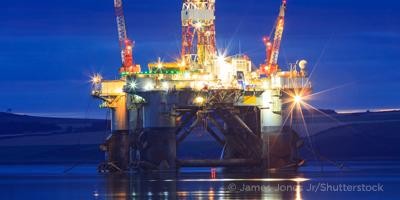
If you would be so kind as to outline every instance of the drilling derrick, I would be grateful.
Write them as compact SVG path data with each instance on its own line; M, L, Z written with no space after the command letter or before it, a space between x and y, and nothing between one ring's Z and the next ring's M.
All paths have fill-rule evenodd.
M183 5L181 13L182 27L182 42L181 59L189 66L194 70L199 69L204 69L212 64L214 58L216 54L215 21L215 0L183 0Z
M114 0L114 5L116 17L117 26L118 30L119 46L120 44L121 54L122 66L119 71L122 76L130 75L134 73L140 72L140 66L135 64L133 57L133 49L134 45L133 41L128 38L127 36L127 32L126 28L125 21L122 4L122 0Z

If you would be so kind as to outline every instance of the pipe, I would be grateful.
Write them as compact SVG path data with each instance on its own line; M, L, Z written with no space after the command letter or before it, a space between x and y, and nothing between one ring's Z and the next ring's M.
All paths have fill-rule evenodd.
M223 127L211 116L208 117L208 118L211 123L222 133L225 134L225 131Z
M176 135L178 135L182 130L193 118L195 114L195 112L190 112L189 116L183 121L181 127L180 125L176 131Z
M217 142L224 146L225 145L225 141L218 136L214 131L214 130L209 127L207 127L207 131L211 136L215 138Z
M253 135L256 136L257 136L247 125L238 115L234 114L232 114L235 120L239 122L239 123L248 133Z
M193 130L197 125L198 124L200 120L197 118L192 124L189 128L190 129L184 129L184 131L185 131L181 137L180 136L177 142L177 144L180 144Z

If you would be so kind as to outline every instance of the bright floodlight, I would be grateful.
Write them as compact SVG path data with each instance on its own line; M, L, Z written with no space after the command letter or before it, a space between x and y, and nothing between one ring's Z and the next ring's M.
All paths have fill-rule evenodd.
M297 103L301 103L303 99L302 98L301 96L297 95L295 96L294 97L294 102Z
M202 28L203 24L200 22L198 22L194 24L194 26L197 30L198 29Z
M102 79L102 76L100 74L96 74L91 77L91 81L93 84L97 84L101 83Z
M217 58L218 63L224 63L226 59L226 57L222 55L219 55Z
M168 82L163 82L162 84L162 88L166 90L170 89L169 88L169 86Z
M147 91L155 89L154 88L154 86L152 82L148 82L146 83L145 84L145 85L143 89Z
M204 103L205 101L204 97L199 96L195 98L194 101L195 104L199 104L200 105Z
M131 81L128 85L130 89L135 90L137 88L137 84L136 81Z
M186 64L184 60L180 61L176 61L178 62L178 66L180 67L184 67Z
M163 64L160 62L157 63L157 68L160 69L164 68L163 67Z

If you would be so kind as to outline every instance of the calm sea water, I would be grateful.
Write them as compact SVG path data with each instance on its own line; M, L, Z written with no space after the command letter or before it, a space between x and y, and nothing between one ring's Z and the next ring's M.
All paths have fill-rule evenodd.
M6 165L0 166L0 198L5 200L12 199L104 199L294 199L298 200L303 199L400 199L400 162L386 161L370 161L366 162L345 162L344 168L340 169L331 164L310 163L297 172L275 173L266 173L262 174L253 172L240 173L232 172L225 172L218 168L213 174L211 169L206 168L196 169L184 169L178 173L126 174L103 175L96 173L96 165L80 165L76 166L60 165Z

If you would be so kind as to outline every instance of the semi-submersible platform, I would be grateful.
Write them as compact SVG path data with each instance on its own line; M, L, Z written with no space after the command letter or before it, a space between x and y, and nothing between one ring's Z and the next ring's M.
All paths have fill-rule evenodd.
M162 62L160 59L156 62L148 64L147 70L143 70L133 61L133 43L127 36L121 0L114 0L122 60L122 66L119 71L121 78L117 80L103 80L99 74L92 76L93 87L91 95L102 100L101 107L111 109L111 134L100 148L106 152L106 161L99 165L99 171L104 172L127 171L135 169L142 170L177 170L182 167L222 167L233 168L238 167L251 169L257 168L262 170L296 168L303 162L296 154L302 142L286 121L292 116L296 106L311 90L311 84L307 76L306 67L307 62L302 60L290 66L288 71L283 71L278 65L278 56L283 33L285 20L286 0L283 0L271 37L264 37L266 61L256 68L248 56L241 54L230 56L220 52L216 49L215 14L215 0L183 0L181 15L182 25L182 46L180 58L172 62ZM205 134L210 134L221 146L223 150L221 158L217 160L185 160L177 157L177 148L199 125Z

